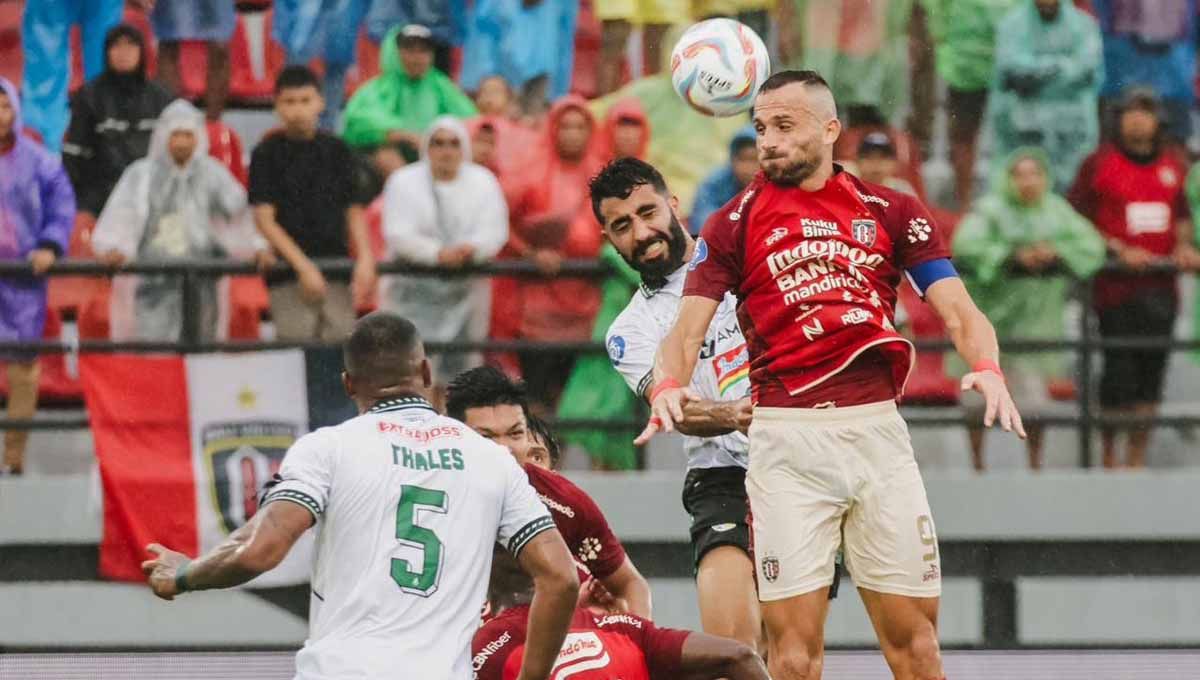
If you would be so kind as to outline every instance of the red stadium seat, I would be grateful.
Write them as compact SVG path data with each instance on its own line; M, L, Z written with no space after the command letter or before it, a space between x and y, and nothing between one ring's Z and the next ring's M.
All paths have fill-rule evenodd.
M240 138L234 130L220 121L208 120L206 130L209 141L209 155L221 162L239 182L246 186L248 182L248 171L245 164L243 145Z
M21 83L23 70L23 54L21 44L21 18L24 10L25 0L16 0L9 2L0 2L0 77L4 77L14 83Z
M230 93L232 98L245 102L263 103L271 101L275 79L286 63L286 56L282 47L271 38L272 10L259 13L239 14L237 26L230 44L231 74Z

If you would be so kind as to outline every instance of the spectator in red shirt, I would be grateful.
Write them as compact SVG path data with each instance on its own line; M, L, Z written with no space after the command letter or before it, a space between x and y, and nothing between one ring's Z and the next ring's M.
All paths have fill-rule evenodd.
M461 421L481 435L510 449L529 474L529 481L546 503L555 522L576 559L616 597L628 602L631 613L650 617L651 598L648 584L634 566L594 500L565 477L548 470L539 463L529 461L534 440L530 435L528 406L523 388L494 367L482 366L461 373L452 380L447 391L446 414Z
M551 676L559 678L571 677L577 680L643 680L675 678L747 680L765 680L769 677L762 661L751 648L737 641L698 632L657 627L649 619L625 613L600 613L581 607L576 610ZM494 616L477 631L472 642L473 665L476 680L516 680L522 664L530 605L534 592L532 580L506 551L497 548L494 553L488 596Z
M1178 304L1176 276L1170 273L1143 274L1148 265L1173 261L1184 270L1200 268L1200 254L1192 244L1192 221L1184 189L1187 166L1176 150L1165 144L1161 102L1154 92L1141 87L1127 90L1118 107L1116 138L1085 159L1067 199L1094 224L1106 240L1110 252L1123 264L1125 272L1098 275L1093 281L1094 306L1098 313L1101 338L1130 337L1169 339L1172 335ZM1166 349L1113 349L1104 351L1104 366L1100 383L1100 402L1106 413L1152 417L1161 401L1164 375L1169 353ZM1148 426L1130 428L1126 464L1130 467L1144 467L1150 432ZM1102 428L1104 467L1118 467L1117 427Z

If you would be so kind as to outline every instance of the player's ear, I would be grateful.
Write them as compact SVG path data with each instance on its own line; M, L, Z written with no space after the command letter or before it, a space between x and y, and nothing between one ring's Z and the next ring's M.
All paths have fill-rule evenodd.
M835 117L826 123L824 143L828 145L831 145L837 141L842 131L842 125L839 119Z
M677 219L679 218L679 201L676 195L672 194L668 200L668 204L671 210L674 214Z
M346 394L349 398L353 399L355 395L355 390L352 378L345 370L341 374L341 380Z

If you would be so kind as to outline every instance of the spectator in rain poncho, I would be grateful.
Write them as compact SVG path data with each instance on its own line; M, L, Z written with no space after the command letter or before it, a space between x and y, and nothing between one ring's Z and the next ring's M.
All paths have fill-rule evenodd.
M1023 146L1041 147L1055 160L1052 177L1054 190L1060 192L1068 190L1081 162L1099 143L1097 96L1104 77L1099 30L1095 20L1066 0L1027 0L1004 17L997 30L996 72L991 91L990 113L993 133L992 155L997 171L1011 152Z
M688 222L690 232L694 235L698 234L709 216L739 193L753 178L759 167L756 144L756 132L753 126L744 126L732 139L729 146L729 163L710 174L699 186Z
M956 229L952 248L955 261L965 266L964 280L975 302L995 327L998 336L1058 340L1065 338L1065 308L1071 284L1065 276L1007 276L1005 267L1014 264L1035 273L1059 264L1069 274L1082 279L1091 276L1105 261L1105 243L1090 222L1075 211L1065 199L1050 190L1050 166L1047 156L1039 149L1020 149L1009 156L1002 172L998 174L991 192L982 198ZM1015 400L1025 408L1035 411L1048 402L1048 382L1071 374L1065 357L1058 353L1017 354L1009 352L1001 360ZM1034 424L1028 427L1028 446L1031 468L1040 468L1043 428ZM983 429L974 427L970 432L975 469L983 469Z
M19 96L15 87L6 79L0 77L0 260L30 260L36 274L44 273L65 250L74 218L75 198L66 173L56 157L23 134ZM11 341L37 341L42 338L47 308L47 287L45 278L0 278L0 339ZM0 357L8 362L8 418L31 418L36 410L39 371L35 355L9 352ZM4 434L4 457L0 475L22 473L28 430L7 429Z
M611 94L588 104L596 118L603 119L611 107L628 98L638 99L653 133L644 159L661 172L683 206L692 206L698 184L713 170L728 161L728 148L726 144L748 120L742 116L716 118L703 115L690 108L673 89L669 68L663 68L661 72L635 81ZM669 33L665 44L674 45L681 33L675 29ZM669 60L669 50L664 50L664 58Z
M171 260L245 255L266 249L250 223L245 189L220 162L210 157L203 114L187 101L177 100L164 109L154 130L147 156L127 167L99 217L92 245L102 259L115 266L131 260ZM116 338L130 335L148 340L179 340L184 316L182 280L176 275L145 275L131 279L126 276L114 290L113 334ZM220 335L217 281L210 279L196 282L199 306L188 313L199 314L199 340L214 340Z
M440 117L426 132L422 149L422 161L393 172L384 191L383 223L388 259L453 268L492 260L508 238L508 211L500 185L490 171L472 162L469 134L461 121L451 117ZM479 341L487 336L490 310L490 284L486 278L443 279L394 275L385 278L382 308L414 321L428 342ZM479 362L475 354L449 354L440 356L436 373L440 383Z
M647 153L652 135L650 124L638 100L633 97L618 102L608 109L601 127L593 138L594 152L602 161L607 162L617 159L629 157L643 159ZM588 210L587 218L592 221L595 217Z
M396 25L419 24L430 29L434 46L434 66L445 73L452 74L452 46L461 45L466 30L467 10L467 0L348 0L353 2L368 2L370 6L365 20L368 38L377 44L381 42L388 31ZM347 0L333 0L341 3Z
M350 100L345 111L344 140L352 147L360 149L377 146L385 142L410 144L414 147L420 146L420 135L438 116L445 115L467 118L477 114L475 106L467 96L447 75L433 67L433 46L430 29L417 25L392 28L381 45L381 74L360 87Z
M475 91L486 76L501 75L520 92L522 107L527 113L537 113L544 109L547 100L557 100L570 90L573 71L574 44L580 0L542 0L535 2L516 0L475 0L468 19L460 82L466 90Z

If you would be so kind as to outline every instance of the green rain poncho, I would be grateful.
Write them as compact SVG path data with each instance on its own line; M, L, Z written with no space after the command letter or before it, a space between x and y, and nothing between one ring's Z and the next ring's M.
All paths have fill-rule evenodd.
M986 90L990 85L993 75L993 59L995 30L1002 17L1020 2L1032 4L1032 0L921 0L928 17L929 28L935 47L935 63L938 74L953 88L964 91Z
M866 105L874 106L890 121L907 105L909 91L909 26L914 0L877 0L867 3L838 0L782 0L792 4L792 33L799 37L803 52L785 63L786 68L817 70L830 83L839 106Z
M1004 18L997 29L996 76L992 85L989 109L994 137L992 155L998 167L1012 151L1023 146L1038 146L1055 160L1053 170L1054 190L1064 192L1070 186L1083 159L1095 149L1099 141L1099 121L1097 107L1100 86L1104 79L1101 36L1095 20L1073 6L1069 0L1062 0L1060 13L1053 23L1042 20L1031 0L1027 0ZM1023 88L1033 89L1021 97L1016 90Z
M396 39L402 27L398 26L388 32L381 45L381 73L362 86L350 99L345 110L345 129L342 136L350 146L357 148L369 148L383 143L389 131L398 129L420 134L439 116L448 115L464 118L475 116L478 110L464 92L443 73L432 67L420 80L414 80L407 75L401 62Z
M1034 158L1047 172L1049 164L1044 153L1036 149L1021 149L1010 156L1003 172L994 178L992 189L963 220L954 234L952 251L956 262L964 269L963 279L977 305L994 326L999 337L1057 340L1065 337L1064 310L1071 284L1068 277L1018 277L1005 275L1005 267L1017 249L1040 242L1047 242L1054 248L1066 270L1081 278L1090 277L1105 260L1105 243L1091 223L1075 211L1065 199L1049 190L1037 204L1027 206L1019 202L1008 171L1021 159ZM1063 377L1066 367L1061 353L1037 353L1003 356L1002 363L1007 367L1019 368L1047 378ZM949 370L960 373L966 369L956 357Z
M562 395L557 416L561 419L597 419L628 420L633 417L636 399L605 353L581 355L577 361ZM640 277L609 243L601 251L601 261L612 268L613 273L602 285L602 302L592 333L592 340L603 344L609 327L627 305L640 283ZM636 452L632 442L637 432L606 430L575 430L563 432L563 441L584 447L594 460L610 469L627 470L636 468Z
M1185 191L1194 220L1200 220L1200 181L1200 163L1193 165L1187 176ZM1195 314L1193 322L1193 336L1200 340L1200 295L1195 295ZM1200 248L1200 228L1194 228L1194 239L1196 246ZM1200 364L1200 352L1192 352L1193 359ZM1200 281L1199 275L1196 281Z
M669 63L665 63L660 73L637 80L591 104L591 109L597 120L603 120L609 108L621 100L632 97L639 101L653 131L645 159L663 174L672 193L679 198L680 205L688 209L693 205L696 188L714 169L728 163L729 142L737 131L748 122L748 116L740 115L724 118L708 117L693 110L676 94L671 82ZM663 44L674 45L683 30L678 28L669 32ZM669 62L670 50L664 50L664 62Z

